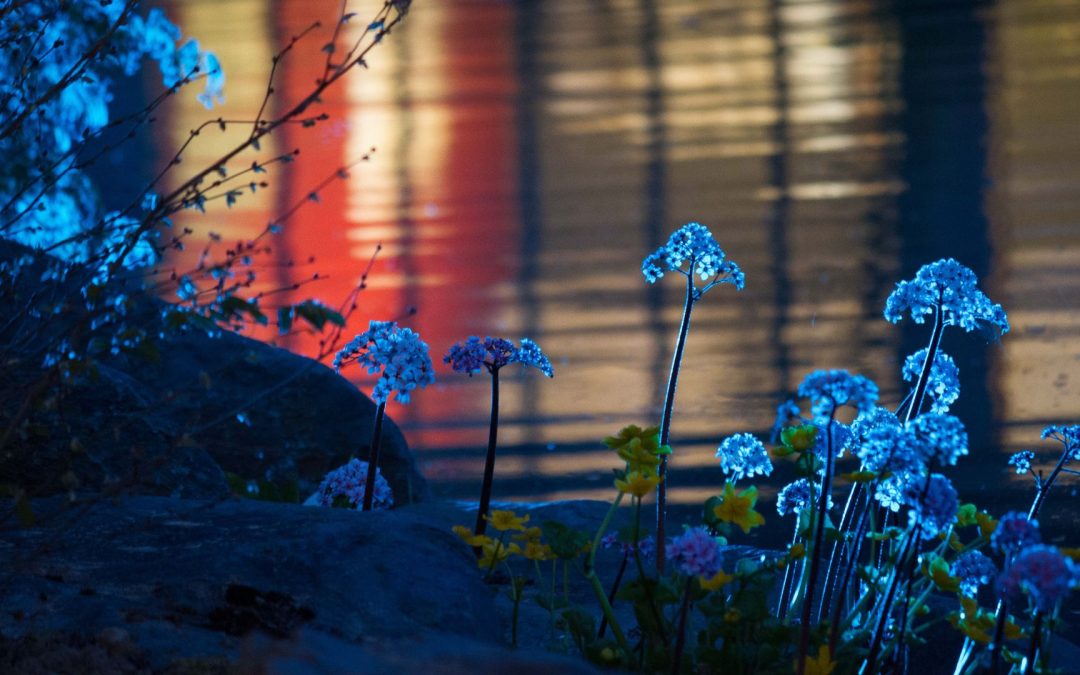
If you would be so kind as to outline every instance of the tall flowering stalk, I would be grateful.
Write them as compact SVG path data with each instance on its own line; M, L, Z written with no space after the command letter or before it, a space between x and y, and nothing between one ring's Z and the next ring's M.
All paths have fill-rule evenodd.
M483 369L487 370L492 377L491 409L488 444L479 505L474 533L479 536L485 534L491 493L496 452L499 408L499 373L501 368L512 363L518 363L537 368L549 378L553 377L553 369L550 362L536 343L527 338L523 338L519 347L515 346L512 341L502 338L470 336L464 341L453 345L443 359L454 371L471 375Z
M376 489L376 479L386 402L392 393L397 401L407 405L413 390L423 388L434 381L433 367L428 352L428 345L420 339L418 334L408 328L401 328L393 321L370 321L368 330L356 336L336 354L333 363L336 371L353 360L369 373L380 375L373 389L372 398L377 404L373 434L370 447L362 511L371 510Z
M907 312L915 323L924 323L928 314L933 315L934 321L932 332L913 395L907 406L904 421L908 421L920 413L933 369L938 364L937 355L945 326L958 326L968 332L987 326L995 328L1002 334L1009 332L1008 319L1000 304L994 304L977 287L977 278L972 270L953 259L949 258L925 265L917 273L915 279L899 282L886 301L884 316L889 322L898 323Z
M676 386L694 304L709 290L721 284L732 284L740 291L745 285L745 275L734 261L728 260L708 229L699 223L693 222L685 225L672 234L667 243L646 257L642 264L642 272L649 284L656 283L668 270L682 275L687 279L683 313L667 386L660 428L660 445L668 445L670 424ZM657 487L657 541L664 541L666 508L666 477L667 455L662 458L658 473L660 481ZM659 546L657 553L657 570L662 572L664 565L664 548ZM703 283L700 287L694 282L697 278Z
M811 529L813 537L813 544L808 554L809 562L805 593L802 597L802 618L798 667L798 675L803 675L807 663L810 635L810 622L817 583L827 515L830 503L836 448L843 447L836 437L838 425L834 419L838 407L848 404L861 412L872 410L878 398L878 386L864 376L851 374L843 370L819 370L811 373L805 377L798 390L800 397L810 399L816 425L825 429L824 442L817 454L824 460L824 468L816 507L812 507Z

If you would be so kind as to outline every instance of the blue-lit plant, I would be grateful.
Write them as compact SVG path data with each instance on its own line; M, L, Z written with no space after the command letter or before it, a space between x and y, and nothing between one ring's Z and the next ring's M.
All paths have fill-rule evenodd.
M407 404L414 390L423 388L434 381L434 371L428 352L428 345L420 339L418 334L408 328L402 328L392 321L371 321L368 330L356 336L337 353L334 359L334 366L336 371L350 362L355 362L369 373L379 375L372 392L372 398L377 404L374 425L367 462L368 468L363 497L362 511L372 510L376 492L376 482L385 406L392 394L399 403Z
M684 306L664 400L660 425L660 445L667 445L669 440L671 417L678 378L694 305L711 289L722 284L732 284L740 291L745 285L745 275L735 262L727 259L726 254L715 241L711 232L702 224L694 222L685 225L672 234L667 243L646 257L642 264L642 272L648 283L655 283L669 271L685 276L686 283ZM656 535L661 542L665 535L666 503L666 477L667 455L661 459L658 472ZM661 547L657 555L657 570L663 572L664 554Z
M894 411L878 405L879 389L870 379L841 370L813 371L805 377L798 391L806 410L791 400L780 407L773 456L792 461L795 477L778 495L777 512L795 518L794 535L786 552L741 558L725 545L730 538L766 524L756 509L756 487L736 488L736 482L774 471L766 446L751 434L733 434L719 445L716 455L726 479L720 493L705 502L703 523L676 537L657 541L671 564L669 570L649 575L641 565L640 499L661 483L664 459L671 449L662 443L662 427L629 427L605 441L627 465L616 473L617 496L595 534L583 570L613 638L608 639L574 608L564 612L568 629L585 655L599 663L648 672L794 672L803 675L898 672L909 648L922 643L924 631L946 620L966 637L957 673L1009 663L1009 669L1040 673L1045 664L1044 645L1062 599L1080 580L1076 565L1062 550L1041 544L1035 519L1051 487L1080 456L1080 426L1050 426L1042 436L1062 442L1062 453L1048 477L1032 469L1036 453L1024 450L1009 461L1018 472L1033 475L1037 494L1028 514L1007 514L1000 522L971 504L963 504L945 472L970 452L964 423L947 412L960 394L957 365L940 350L941 335L948 325L970 330L985 324L1004 333L1009 327L1003 310L976 289L974 274L955 261L945 260L924 267L913 281L900 283L889 299L885 316L893 321L909 310L916 321L935 316L929 346L905 359L901 374L913 387ZM594 558L625 495L632 498L634 526L624 535L624 557L609 591L605 593ZM929 616L928 599L934 593L956 597L958 609L947 616ZM628 631L615 607L630 603L637 625ZM836 486L847 482L851 487L839 514L832 503ZM980 588L1002 600L996 612L979 606ZM837 417L840 406L853 407L856 416L849 425ZM1005 610L1027 600L1029 621ZM637 560L637 577L624 581L630 558Z
M17 475L25 450L12 451L17 434L39 414L42 401L62 396L68 383L94 371L100 361L115 357L160 358L159 340L171 331L194 330L216 335L225 330L275 323L281 332L330 329L320 342L319 360L335 353L346 317L356 308L356 291L336 308L309 299L273 308L267 296L282 290L293 290L320 278L317 273L284 289L254 292L256 257L270 249L266 241L303 205L316 200L323 186L347 176L351 164L339 168L251 239L227 243L213 232L197 264L188 270L160 266L164 252L185 247L193 231L172 228L174 214L218 201L228 206L268 186L267 174L276 166L297 159L299 147L270 158L244 155L285 125L313 127L329 118L318 110L323 93L365 62L371 51L404 19L408 0L386 2L346 50L337 50L344 24L354 16L344 5L327 44L325 69L307 94L283 107L271 105L278 66L302 39L315 34L318 23L299 33L273 57L273 67L258 114L252 119L210 118L194 129L169 159L129 195L110 196L121 205L108 212L88 176L91 167L158 122L161 105L194 83L203 87L198 97L207 107L222 102L225 82L221 64L193 40L179 42L180 32L158 8L142 14L135 0L44 0L5 3L0 10L0 171L0 238L23 243L22 248L4 241L5 259L0 262L0 300L14 312L0 326L0 361L21 364L4 396L14 414L3 419L0 441L7 476ZM165 87L144 108L117 116L110 103L120 77L137 75L144 63L156 63ZM205 136L238 124L251 131L219 158L187 169L187 155ZM243 407L185 431L196 435L243 412ZM0 488L27 496L18 484ZM163 307L156 298L174 301Z
M512 363L518 363L536 368L549 378L553 376L553 370L550 362L536 343L527 338L523 338L519 347L514 345L512 341L502 338L470 336L463 342L454 344L443 359L454 371L471 375L485 368L491 376L491 409L487 450L477 517L473 533L482 536L486 529L492 487L496 453L499 412L499 376L501 368Z

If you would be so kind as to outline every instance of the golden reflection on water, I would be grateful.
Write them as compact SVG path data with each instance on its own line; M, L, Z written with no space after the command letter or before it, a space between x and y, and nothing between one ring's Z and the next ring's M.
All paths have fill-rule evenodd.
M649 288L639 273L641 258L684 221L701 220L748 275L744 292L721 286L696 306L673 424L672 501L693 504L717 489L715 447L734 431L768 432L777 405L811 369L844 367L876 378L888 403L899 401L900 331L879 318L884 299L902 272L909 214L900 209L912 192L902 168L912 139L901 81L905 55L899 19L870 2L761 2L574 3L416 2L405 24L322 103L331 120L312 129L288 129L263 146L263 157L303 148L297 163L271 173L273 189L205 218L179 220L235 238L253 236L336 168L372 154L290 219L263 274L267 286L287 285L316 271L330 279L281 297L283 302L315 294L332 304L347 294L379 243L383 246L349 331L359 332L369 319L401 318L422 333L437 361L451 343L473 333L534 337L552 358L557 376L549 382L534 372L505 372L496 498L609 497L612 457L598 441L624 424L656 421L681 305L681 286L671 278ZM987 386L995 409L969 424L993 424L1000 448L975 448L983 457L1033 443L1043 422L1080 418L1080 289L1077 179L1080 135L1076 112L1080 11L1063 5L1049 17L1018 3L1000 3L985 15L988 131L985 165L991 184L983 193L992 256L984 286L1008 310L1015 330L989 352ZM317 18L333 21L334 4L300 0L175 1L173 17L221 58L227 74L229 103L218 113L241 120L254 116L275 47ZM391 405L438 493L469 498L479 480L487 420L488 380L452 374L439 364L439 381L407 407ZM322 63L321 33L297 47L280 69L278 93L289 101L305 92ZM245 131L241 125L201 138L188 163L209 162ZM172 111L175 129L191 129L209 114L185 98ZM283 344L305 354L317 350L316 338L302 335ZM362 18L382 3L366 2L353 7Z

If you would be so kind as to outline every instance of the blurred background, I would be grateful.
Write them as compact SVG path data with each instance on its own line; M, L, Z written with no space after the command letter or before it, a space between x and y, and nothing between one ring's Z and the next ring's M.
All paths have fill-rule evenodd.
M964 496L996 511L1031 501L1030 478L1008 473L1007 454L1029 446L1047 458L1061 448L1037 438L1047 423L1080 420L1080 2L1059 0L917 2L718 0L415 1L405 23L321 103L330 119L312 128L288 127L262 146L262 158L301 148L297 161L268 175L272 187L224 208L177 219L197 232L175 266L190 264L212 232L232 241L255 235L343 165L371 156L295 213L256 264L263 285L284 288L318 273L323 280L273 298L284 303L314 296L337 306L382 244L346 336L362 331L370 319L399 319L429 342L440 379L406 406L390 404L437 496L477 498L488 420L489 378L454 374L440 361L449 346L471 334L534 338L554 362L554 380L520 368L505 369L495 499L611 498L615 458L599 441L626 424L657 424L683 298L678 276L648 286L640 272L641 260L686 221L702 221L746 274L746 288L717 287L696 306L672 423L671 500L689 509L720 489L716 447L729 434L747 430L766 440L777 407L813 368L844 368L874 377L891 407L907 392L898 370L907 355L926 345L928 326L884 322L880 312L895 283L941 257L954 257L977 272L982 290L1007 310L1013 331L1003 337L947 330L944 348L960 365L963 392L953 410L968 426L973 454L950 473ZM341 8L329 0L172 0L163 4L171 19L218 56L226 74L226 105L209 112L187 94L173 101L154 141L158 168L196 125L209 118L253 119L262 100L273 54L315 20L325 26L299 42L277 68L272 113L304 97L324 65L323 46ZM185 157L185 166L210 163L250 130L234 125L225 133L204 133ZM342 44L350 42L382 2L352 2ZM1050 500L1049 511L1074 510L1078 499L1069 476ZM278 343L308 356L318 351L317 336L299 335ZM793 475L784 465L761 485L765 502ZM370 392L370 381L354 368L344 373Z

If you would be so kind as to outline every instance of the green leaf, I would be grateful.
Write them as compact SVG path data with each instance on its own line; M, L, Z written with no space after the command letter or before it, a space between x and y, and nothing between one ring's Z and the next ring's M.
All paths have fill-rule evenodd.
M285 335L291 330L293 319L293 307L289 306L287 307L282 307L278 309L278 329L280 335Z
M545 521L542 525L544 540L550 545L552 550L558 558L566 560L572 559L585 552L589 547L591 540L590 535L586 532L572 528L556 521Z

